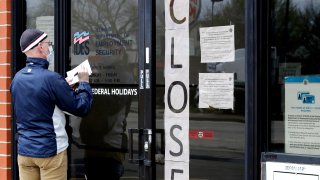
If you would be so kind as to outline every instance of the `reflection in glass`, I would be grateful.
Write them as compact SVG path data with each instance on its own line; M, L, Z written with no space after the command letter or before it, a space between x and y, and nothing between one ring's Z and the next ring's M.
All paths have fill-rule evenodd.
M95 0L87 1L81 0L72 2L72 23L71 31L72 35L75 39L77 34L88 33L90 38L86 41L73 41L73 45L71 47L71 67L73 67L85 60L88 59L92 66L93 74L90 78L90 82L94 84L115 84L129 84L131 83L116 75L121 74L116 72L124 71L123 67L118 67L118 62L127 63L128 66L126 70L133 72L132 82L137 80L137 72L136 65L138 61L137 56L138 21L137 12L137 1L126 1L106 0L108 1Z
M128 164L126 156L128 147L127 128L137 128L138 123L137 114L138 105L137 98L138 92L137 77L138 61L137 56L138 48L138 29L137 0L71 0L71 44L70 48L71 68L75 67L88 58L93 72L89 79L91 84L94 96L92 110L89 115L83 118L75 117L70 117L70 124L72 131L71 163L73 164L71 171L71 177L75 177L91 179L118 179L121 177L138 177L137 165ZM133 140L137 143L137 138Z
M189 74L190 88L189 102L190 106L190 172L190 179L211 179L228 180L226 179L240 180L244 179L244 148L245 104L245 37L244 0L218 1L202 0L190 1L190 22L189 26L190 60L190 70ZM199 73L234 73L234 95L235 101L233 110L229 109L198 108L199 98L199 91L198 87ZM225 26L228 25L234 25L235 35L235 62L201 63L201 55L199 29L203 27ZM164 1L158 0L156 2L157 9L156 10L157 19L156 28L156 82L157 86L156 93L156 123L157 129L163 129L164 98L164 81L165 38ZM161 179L164 175L163 171L164 167L162 159L157 159L157 179ZM156 157L161 157L161 140L157 141L157 153Z
M26 0L27 11L26 14L27 17L26 22L26 28L33 28L38 29L48 34L48 37L49 41L53 42L53 47L54 45L54 0L45 0L41 1L35 0ZM49 66L48 68L49 70L54 71L54 57L52 57L53 60L49 62Z
M268 73L269 83L268 95L269 97L269 111L271 127L271 139L270 150L276 152L284 152L285 136L284 114L285 100L284 98L285 92L283 80L286 76L319 75L320 73L320 65L318 61L320 53L320 28L319 24L320 10L320 1L277 0L272 0L271 14L270 45L269 74Z

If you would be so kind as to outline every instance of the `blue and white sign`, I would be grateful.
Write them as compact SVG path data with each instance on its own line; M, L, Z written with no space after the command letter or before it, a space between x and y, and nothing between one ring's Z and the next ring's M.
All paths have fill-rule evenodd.
M293 153L313 155L320 155L320 112L320 76L294 76L290 77L284 77L285 87L285 153Z

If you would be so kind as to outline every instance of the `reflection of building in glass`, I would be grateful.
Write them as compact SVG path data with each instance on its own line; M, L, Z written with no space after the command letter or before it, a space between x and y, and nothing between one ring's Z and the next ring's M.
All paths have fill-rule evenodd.
M241 82L245 82L245 49L243 48L241 49L236 49L235 52L235 60L236 61L232 62L219 63L216 68L217 72L231 72L235 73L235 81Z

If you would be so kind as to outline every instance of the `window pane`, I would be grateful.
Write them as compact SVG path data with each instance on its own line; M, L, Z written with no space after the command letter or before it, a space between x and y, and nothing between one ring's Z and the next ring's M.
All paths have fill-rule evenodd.
M36 0L26 0L27 10L26 16L27 16L26 24L27 28L33 28L38 29L48 34L48 38L52 43L53 41L53 48L54 46L54 0L40 0L42 1ZM54 56L52 62L51 60L49 66L48 70L54 71Z
M245 135L244 131L245 123L244 109L245 105L245 28L245 17L244 0L224 1L196 0L190 1L190 8L189 37L187 37L189 41L189 80L190 84L189 103L190 109L189 120L190 130L189 134L190 144L190 162L189 167L190 175L190 179L211 179L228 180L226 179L240 180L244 180L244 151ZM210 75L214 74L231 73L234 77L234 93L230 96L234 97L233 109L205 108L199 108L199 97L205 95L199 91L199 73L205 73ZM213 59L208 59L213 63L205 63L200 61L203 56L200 39L200 29L204 28L227 26L234 25L234 33L235 59L231 62L213 62ZM156 27L156 75L157 90L156 95L157 129L164 129L164 111L165 77L170 75L165 74L164 67L166 48L170 50L170 47L165 47L166 30L164 12L164 1L157 0L156 11L157 16ZM160 160L157 169L157 179L163 178L163 171L164 167ZM157 152L159 158L161 153L160 147ZM162 142L158 139L158 148ZM179 34L173 38L178 39ZM213 49L213 45L209 48ZM180 96L180 94L175 95Z
M284 152L291 153L320 155L319 151L320 145L318 142L318 137L320 130L320 120L319 113L312 110L308 111L294 110L300 108L316 108L319 104L317 96L315 103L305 103L302 97L308 97L319 90L314 88L308 89L310 86L303 86L304 80L307 80L320 74L320 65L319 61L320 51L319 41L320 37L319 21L320 13L320 1L314 1L277 0L273 0L271 7L270 51L271 53L269 61L269 94L269 113L271 124L271 139L270 150L276 152ZM289 79L297 82L288 84ZM304 91L308 91L309 95L305 95ZM301 77L302 81L295 81Z
M91 112L85 117L71 117L70 121L72 129L71 162L71 178L78 178L99 179L116 179L115 174L124 178L138 177L138 166L128 163L128 145L127 128L137 128L138 124L138 72L138 10L138 0L71 0L71 32L70 47L71 69L88 59L92 69L92 73L89 80L93 90L93 103ZM137 149L137 137L134 135L134 149Z

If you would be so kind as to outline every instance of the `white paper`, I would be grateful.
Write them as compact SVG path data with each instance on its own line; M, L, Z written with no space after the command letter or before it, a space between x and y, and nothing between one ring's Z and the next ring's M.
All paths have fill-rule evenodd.
M320 166L317 165L303 164L286 163L280 162L266 162L266 180L317 180L319 179L320 171Z
M199 73L199 108L207 108L211 107L219 109L233 109L234 107L234 74L232 73Z
M172 117L173 118L166 117L165 130L165 159L166 161L183 162L188 162L190 161L189 156L190 156L189 147L189 116L188 116L184 118L180 118Z
M179 179L188 180L189 176L189 109L189 48L189 0L177 1L165 0L165 74L165 106L164 123L166 135L165 142L166 146L165 147L165 180Z
M231 26L224 26L212 27L200 28L200 39L201 57L201 61L202 63L223 62L231 62L235 60L235 51L234 30L234 25L229 25Z
M188 180L189 178L189 162L181 162L165 161L165 179L168 180Z
M165 0L165 29L188 29L189 27L189 0L175 1L169 0ZM172 5L171 7L171 3L173 3Z
M80 81L79 80L77 73L78 74L79 69L83 64L84 69L85 67L86 69L87 70L89 75L93 74L92 73L92 71L88 60L86 60L73 69L67 72L67 75L68 79L72 79L71 85L72 84L74 84Z
M320 155L320 144L319 140L320 136L320 117L319 113L320 107L320 76L296 76L292 77L286 77L285 80L285 153L292 153L314 155Z

